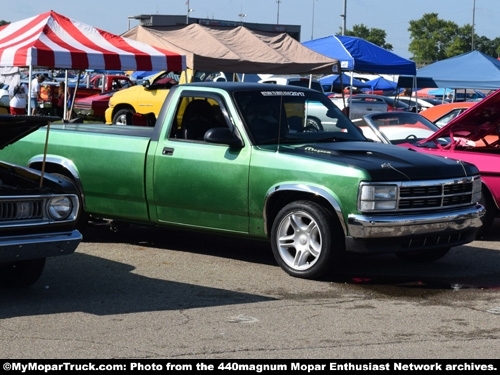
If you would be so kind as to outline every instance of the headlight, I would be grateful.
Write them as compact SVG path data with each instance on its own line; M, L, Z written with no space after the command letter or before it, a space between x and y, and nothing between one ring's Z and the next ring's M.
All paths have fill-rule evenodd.
M395 210L397 206L398 189L397 185L362 185L361 188L359 203L359 210L364 212L367 211L390 210Z
M57 196L50 199L48 207L48 213L52 219L57 221L64 220L70 215L73 209L73 204L70 198L65 196Z

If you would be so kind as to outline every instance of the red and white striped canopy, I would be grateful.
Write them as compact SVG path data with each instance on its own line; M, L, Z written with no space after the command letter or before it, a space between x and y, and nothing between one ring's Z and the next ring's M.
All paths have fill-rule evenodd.
M180 54L116 35L107 32L61 15L53 11L45 13L0 27L0 66L37 67L68 69L140 70L150 71L159 70L181 71L186 68L185 56Z

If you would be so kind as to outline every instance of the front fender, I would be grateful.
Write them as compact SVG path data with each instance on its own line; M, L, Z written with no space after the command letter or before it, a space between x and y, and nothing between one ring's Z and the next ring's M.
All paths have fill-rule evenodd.
M347 233L347 225L344 219L339 198L335 193L321 186L304 184L299 182L287 182L285 183L277 184L273 186L266 192L263 211L264 227L266 234L268 234L269 204L277 194L280 194L286 192L292 192L311 196L316 200L319 198L327 202L332 210L337 216L344 233Z

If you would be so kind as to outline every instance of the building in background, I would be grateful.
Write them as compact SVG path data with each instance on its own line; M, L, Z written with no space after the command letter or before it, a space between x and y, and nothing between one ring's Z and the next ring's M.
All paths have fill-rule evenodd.
M130 20L137 20L141 26L149 26L153 27L162 26L177 26L195 23L206 26L229 27L243 26L253 30L279 34L283 33L287 33L293 38L300 42L301 26L299 25L272 24L252 23L248 23L240 21L229 21L203 18L189 17L185 15L178 15L142 14L135 16L129 16L129 30L130 28Z

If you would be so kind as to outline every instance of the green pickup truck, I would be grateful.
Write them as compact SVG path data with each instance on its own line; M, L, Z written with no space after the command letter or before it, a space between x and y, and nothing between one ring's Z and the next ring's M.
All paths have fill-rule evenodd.
M71 178L80 188L85 212L93 217L122 222L176 227L270 241L273 254L278 264L291 276L314 279L333 271L345 252L374 254L392 253L404 260L422 262L440 259L453 247L473 241L485 211L481 204L481 182L477 168L472 164L416 153L400 147L372 142L322 93L307 88L255 83L204 82L177 85L171 88L154 126L87 124L60 124L42 128L1 152L2 159L40 169L44 159L44 144L49 130L49 145L45 157L45 171ZM313 127L309 110L314 110Z

